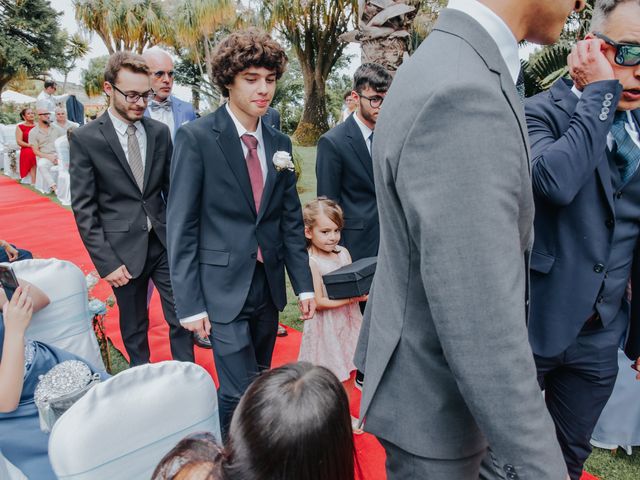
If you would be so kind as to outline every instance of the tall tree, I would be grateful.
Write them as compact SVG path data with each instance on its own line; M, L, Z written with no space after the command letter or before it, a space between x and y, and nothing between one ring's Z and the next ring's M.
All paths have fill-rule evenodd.
M59 13L55 11L47 0L0 0L0 91L2 91L10 80L20 74L33 77L45 74L49 69L61 67L65 42L58 23Z
M64 65L60 69L64 75L64 79L62 91L65 94L68 75L76 66L77 61L86 55L90 49L88 43L79 33L75 33L69 36L65 31L66 41L66 45L64 50L63 59Z
M109 56L105 55L100 57L94 58L90 60L87 69L83 69L82 74L82 84L87 96L91 97L100 95L103 91L104 77L104 73Z
M156 44L170 36L171 32L171 20L167 17L161 0L73 0L76 20L84 30L91 33L95 32L103 41L109 53L112 54L117 51L128 50L140 53L145 49Z
M275 27L290 44L300 64L304 85L305 101L302 116L294 134L296 141L302 145L311 145L316 143L318 138L329 128L327 115L326 82L333 68L347 44L337 38L349 29L357 13L357 0L264 0L263 5L263 16L268 27Z

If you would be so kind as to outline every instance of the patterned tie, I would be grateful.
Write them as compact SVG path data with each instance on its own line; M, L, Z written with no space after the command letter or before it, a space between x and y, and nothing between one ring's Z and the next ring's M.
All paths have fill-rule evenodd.
M161 102L154 101L156 100L151 101L150 106L151 110L154 111L160 110L171 111L172 103L173 102L169 99L167 99Z
M252 135L245 134L240 137L242 141L248 149L246 160L256 211L256 212L260 212L260 205L264 187L262 170L257 150L258 142L257 138ZM263 262L263 259L260 247L258 249L257 257L258 261Z
M136 136L136 127L131 123L127 128L126 132L128 136L127 140L128 158L128 162L136 182L140 190L143 191L144 173L144 167L139 146L138 140Z
M616 144L616 153L615 160L619 170L623 184L634 175L640 163L640 148L635 143L627 131L625 127L627 120L627 114L624 110L616 112L614 122L611 128L611 132Z
M525 98L525 82L523 69L521 68L519 72L518 77L516 83L516 89L522 103L524 104Z

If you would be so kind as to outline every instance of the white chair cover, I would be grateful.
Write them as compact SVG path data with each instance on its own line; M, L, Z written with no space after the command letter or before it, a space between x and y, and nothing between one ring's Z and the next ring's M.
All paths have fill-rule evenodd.
M71 204L70 189L69 162L69 142L66 135L56 138L55 144L57 155L59 160L58 169L58 173L56 194L62 205L66 205L67 206Z
M16 130L16 125L0 125L0 143L1 145L4 174L12 178L20 178L19 169L20 169L19 164L19 147L16 142L15 134ZM11 170L11 161L9 155L9 150L16 150L16 166L15 170Z
M188 434L206 431L213 433L216 438L220 439L216 389L210 376L201 366L188 362L167 361L159 363L143 365L126 370L94 387L59 418L52 430L49 442L49 457L55 473L60 480L113 480L148 479L163 456Z
M0 480L28 480L28 478L24 475L20 469L19 469L3 456L1 449L0 452Z
M16 276L25 279L43 290L50 299L50 304L39 312L35 313L26 334L29 338L61 348L81 357L98 370L105 369L92 325L92 316L89 311L87 285L82 271L72 263L53 258L27 260L11 263Z

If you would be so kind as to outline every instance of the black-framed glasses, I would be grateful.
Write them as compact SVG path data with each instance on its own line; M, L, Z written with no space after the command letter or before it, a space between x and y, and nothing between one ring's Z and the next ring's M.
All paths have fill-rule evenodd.
M366 96L361 94L358 94L360 98L363 98L369 101L371 107L374 108L379 108L382 104L384 100L384 97L378 95L369 97Z
M603 34L598 32L594 32L595 36L601 39L606 43L612 46L616 49L615 59L615 63L621 66L636 66L640 64L640 44L618 43Z
M160 79L167 75L169 79L173 79L175 73L172 69L171 71L159 71L153 72L154 77L158 79Z
M126 93L119 89L113 84L111 84L115 90L123 95L128 103L134 104L138 102L138 100L142 98L144 102L148 102L155 94L153 90L151 89L143 93L137 93L139 92L131 93Z

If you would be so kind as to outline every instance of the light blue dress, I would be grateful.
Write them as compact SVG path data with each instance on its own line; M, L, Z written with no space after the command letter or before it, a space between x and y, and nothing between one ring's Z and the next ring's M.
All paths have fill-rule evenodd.
M0 449L6 458L23 472L29 479L38 480L56 479L48 458L48 442L49 436L40 430L38 412L34 400L34 392L40 376L46 373L54 366L66 360L80 359L73 354L39 342L27 340L25 347L25 371L23 388L18 408L14 411L9 413L0 413ZM4 339L4 320L0 312L0 358L1 358Z

